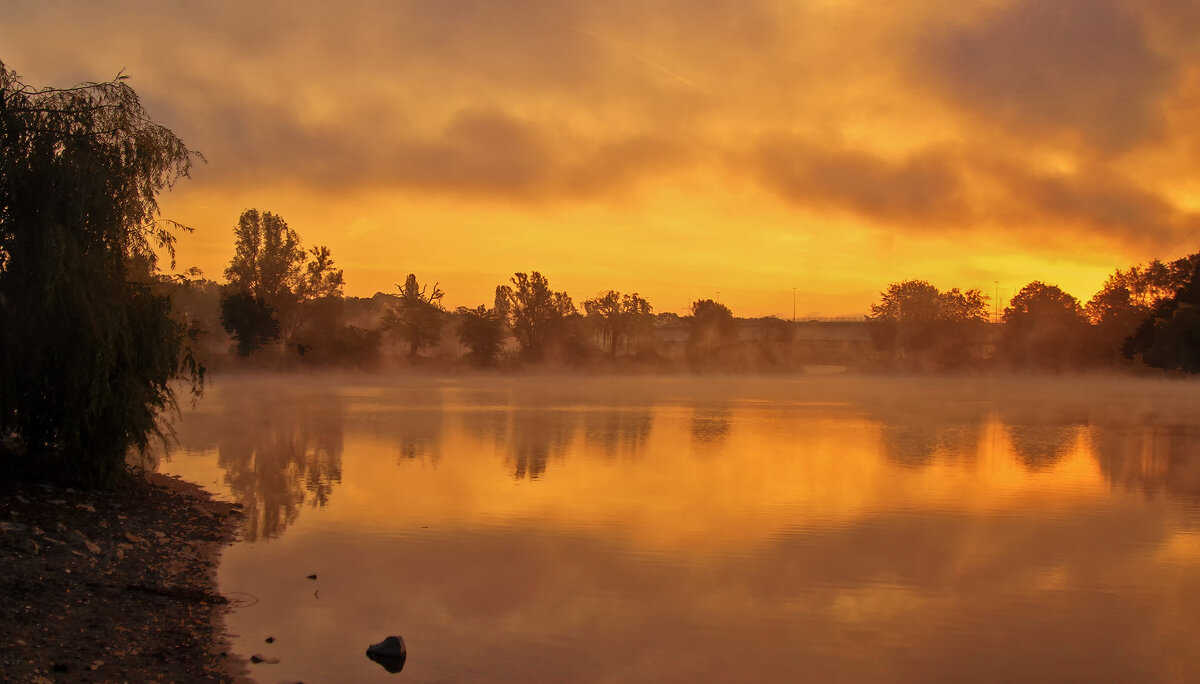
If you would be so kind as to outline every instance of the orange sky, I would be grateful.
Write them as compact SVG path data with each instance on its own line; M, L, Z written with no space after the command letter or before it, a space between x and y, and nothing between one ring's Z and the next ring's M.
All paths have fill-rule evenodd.
M125 68L148 110L209 160L163 201L164 214L197 229L180 241L180 261L218 279L233 250L232 229L241 210L252 207L280 213L308 244L327 244L346 273L348 295L390 290L410 272L443 285L448 306L490 303L493 288L516 271L540 270L578 302L603 290L639 291L660 311L680 311L697 297L717 297L740 315L791 315L793 287L799 316L864 313L889 281L922 277L941 287L1000 289L1002 299L1033 278L1055 283L1086 301L1113 269L1154 258L1174 258L1200 248L1200 8L1193 0L912 0L893 4L852 0L797 1L489 0L180 3L0 0L0 59L34 85L66 85L109 78Z

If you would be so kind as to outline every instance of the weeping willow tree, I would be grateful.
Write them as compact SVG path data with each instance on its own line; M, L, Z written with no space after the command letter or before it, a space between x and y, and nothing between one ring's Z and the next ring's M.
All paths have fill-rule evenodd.
M194 393L201 387L203 371L187 351L185 328L170 317L170 299L155 292L158 252L174 258L174 232L185 227L161 219L156 196L186 174L197 155L169 130L151 120L123 75L111 81L59 89L30 87L0 62L0 456L4 470L100 485L111 483L125 473L125 459L131 449L141 449L162 432L160 418L174 406L173 378L187 377Z

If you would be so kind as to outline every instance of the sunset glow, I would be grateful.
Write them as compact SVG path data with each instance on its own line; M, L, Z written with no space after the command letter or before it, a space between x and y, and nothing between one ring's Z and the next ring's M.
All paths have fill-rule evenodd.
M65 86L127 73L149 112L208 159L161 201L165 216L196 228L179 242L179 268L195 265L218 281L233 252L233 227L243 209L254 207L283 215L308 246L325 243L344 272L350 296L392 290L410 271L443 287L448 307L490 302L493 288L517 271L539 270L578 301L609 288L642 293L658 311L679 312L697 298L717 297L739 316L777 315L800 316L864 314L889 282L922 277L943 288L976 288L1005 300L1031 279L1053 282L1085 302L1115 268L1196 251L1200 216L1200 8L1183 0L1000 0L978 3L920 0L887 7L858 0L800 2L583 2L443 0L438 2L257 3L41 2L1 0L0 58L29 84Z

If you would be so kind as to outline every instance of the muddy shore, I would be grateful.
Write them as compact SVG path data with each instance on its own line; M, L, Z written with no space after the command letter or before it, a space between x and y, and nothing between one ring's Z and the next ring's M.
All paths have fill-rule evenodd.
M215 501L196 485L158 474L137 473L111 492L84 491L52 485L0 482L0 605L0 680L30 682L244 682L246 663L229 652L221 624L230 602L216 590L215 569L221 548L235 539L241 518L238 505Z

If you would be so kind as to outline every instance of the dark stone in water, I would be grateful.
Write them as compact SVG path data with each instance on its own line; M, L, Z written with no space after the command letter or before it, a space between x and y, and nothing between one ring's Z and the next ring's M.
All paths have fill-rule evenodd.
M316 574L311 574L307 576L307 579L314 580L318 579Z
M254 654L250 656L250 661L255 664L261 663L268 664L277 664L281 661L277 658L268 658L263 656L259 654Z
M399 673L405 664L407 655L405 643L400 636L389 636L379 643L369 646L366 651L367 657L381 666L390 673Z

